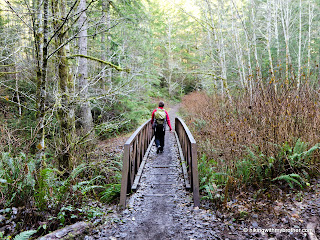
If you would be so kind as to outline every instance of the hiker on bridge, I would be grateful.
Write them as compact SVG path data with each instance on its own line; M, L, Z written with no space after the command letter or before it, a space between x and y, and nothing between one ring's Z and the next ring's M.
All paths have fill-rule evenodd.
M157 149L157 153L162 152L163 152L165 132L166 128L166 124L168 124L171 132L172 130L172 129L168 113L163 107L164 107L164 102L160 101L158 107L152 112L151 123L153 128L155 132L155 142Z

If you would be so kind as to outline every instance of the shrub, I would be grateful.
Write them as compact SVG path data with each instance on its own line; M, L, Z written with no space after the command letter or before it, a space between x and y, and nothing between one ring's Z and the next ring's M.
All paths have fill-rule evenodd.
M2 154L0 161L0 182L1 190L3 198L0 203L0 207L17 206L22 206L27 205L30 201L34 194L35 180L32 174L35 168L35 167L31 159L27 159L25 154L21 153L18 157L12 157L10 154L6 152Z
M200 183L202 188L211 199L212 185L228 187L229 190L235 187L249 186L259 188L268 188L277 183L281 185L286 182L290 187L303 187L311 177L318 175L319 159L319 150L318 140L320 136L318 129L320 122L320 116L318 112L320 100L318 94L306 85L298 91L292 88L280 89L276 93L271 86L265 86L255 89L252 99L246 92L239 92L234 95L232 103L227 99L219 95L209 95L203 92L194 92L184 97L182 101L183 107L188 110L184 113L186 122L192 130L199 146L200 156L206 156L199 159L199 165Z

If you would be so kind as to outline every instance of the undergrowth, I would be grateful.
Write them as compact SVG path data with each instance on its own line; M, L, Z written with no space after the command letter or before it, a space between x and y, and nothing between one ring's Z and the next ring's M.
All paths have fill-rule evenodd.
M311 178L318 176L319 172L319 145L318 140L320 136L318 129L320 122L320 117L317 112L319 108L319 99L318 94L306 85L298 93L296 89L281 89L276 93L272 87L266 85L255 90L251 100L247 93L241 92L233 95L232 101L219 95L209 95L203 92L194 92L184 97L182 102L185 110L185 119L192 130L199 145L200 157L198 161L200 180L200 188L205 198L220 201L227 201L233 193L239 193L248 189L255 191L269 190L275 187L284 189L301 188L308 186Z
M38 131L39 127L35 112L24 108L20 116L16 106L10 104L4 99L0 98L0 238L9 239L21 232L23 237L31 234L25 230L35 229L36 233L32 237L40 236L64 226L83 220L91 220L101 217L106 214L105 207L117 203L120 195L121 183L122 156L120 152L108 152L99 148L100 140L108 139L133 130L143 122L150 118L152 110L158 105L158 99L162 98L161 92L149 97L138 92L132 95L119 96L111 100L92 100L91 105L91 111L94 123L95 140L90 142L90 138L82 138L80 126L76 125L78 136L74 136L70 170L67 175L59 171L57 159L62 143L60 137L60 127L54 114L47 114L45 128L46 160L40 164L38 160L36 144L38 137ZM32 109L34 103L23 103ZM3 95L9 95L9 92L4 92ZM76 117L78 113L76 107L75 111Z
M33 158L28 158L22 153L17 156L12 156L8 153L3 153L0 159L0 210L0 214L7 219L15 220L20 223L15 227L14 232L20 232L31 227L36 230L38 236L54 230L59 227L74 223L83 219L88 220L106 215L105 210L99 202L111 202L120 195L119 183L122 177L120 173L122 167L121 156L96 162L84 163L76 167L71 173L68 178L64 178L62 173L51 165L48 160L45 167L38 169ZM33 216L23 219L29 214L30 208L39 212ZM7 229L7 231L0 233L3 237L11 232ZM0 226L1 228L5 221L1 221ZM38 222L45 222L39 226ZM37 222L32 218L38 218Z

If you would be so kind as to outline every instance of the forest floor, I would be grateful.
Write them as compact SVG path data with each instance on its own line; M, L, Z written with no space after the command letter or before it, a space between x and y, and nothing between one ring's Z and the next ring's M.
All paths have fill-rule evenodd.
M277 198L270 200L270 196L260 196L256 199L244 194L240 195L232 200L222 205L214 207L209 201L203 200L200 208L193 208L192 194L185 190L182 172L180 165L176 141L174 134L167 131L166 136L166 144L163 154L157 154L155 146L153 146L147 160L138 191L130 196L127 200L127 208L123 211L113 213L107 216L103 224L93 230L84 238L88 240L97 239L187 239L267 239L271 240L280 239L316 239L315 235L320 237L319 221L320 211L320 181L311 183L309 191L301 192L283 193ZM115 149L122 149L116 143L123 145L126 138L117 138L112 144ZM177 104L169 113L172 125L179 107ZM170 169L162 169L163 165L170 165ZM314 233L308 233L304 231L311 231Z

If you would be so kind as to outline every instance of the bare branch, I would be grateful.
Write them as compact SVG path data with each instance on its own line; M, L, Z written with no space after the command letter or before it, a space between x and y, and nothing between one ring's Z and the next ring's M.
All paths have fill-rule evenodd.
M13 12L14 12L19 19L32 31L34 31L33 27L31 26L23 20L23 19L16 10L12 7L11 3L7 0L4 0L8 6L12 11Z

